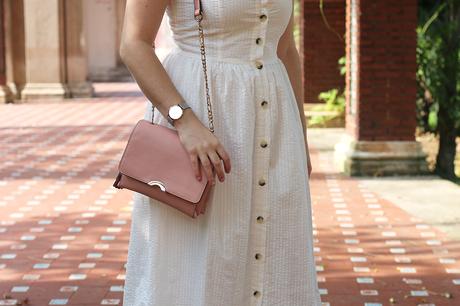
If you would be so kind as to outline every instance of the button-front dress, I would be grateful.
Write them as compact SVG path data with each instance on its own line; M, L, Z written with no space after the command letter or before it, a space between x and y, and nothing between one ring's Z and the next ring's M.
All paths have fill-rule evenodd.
M194 219L164 204L134 192L132 217L123 302L125 306L320 306L321 302L317 282L313 249L312 218L306 154L300 117L293 89L285 67L276 52L279 40L286 28L293 11L292 0L202 0L208 78L214 121L215 134L229 153L233 167L223 183L217 180L205 213ZM205 89L200 53L197 23L193 17L193 0L171 0L166 11L176 47L162 60L162 64L179 92L207 128L208 122ZM156 109L153 118L155 123L173 128ZM152 120L151 102L147 100L144 119Z

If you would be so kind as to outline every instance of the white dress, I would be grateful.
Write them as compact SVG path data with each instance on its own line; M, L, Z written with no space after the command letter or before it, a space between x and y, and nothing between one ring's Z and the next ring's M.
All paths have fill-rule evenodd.
M203 26L204 30L210 95L213 109L215 133L230 155L232 167L224 182L217 181L205 213L193 219L166 205L134 192L134 200L124 293L124 306L319 306L321 302L317 282L313 249L312 220L306 154L301 123L294 93L285 67L276 54L277 44L287 25L293 9L291 0L202 0L204 13ZM197 24L193 17L193 0L171 0L167 12L176 48L163 59L162 63L177 89L203 123L208 124L204 81L200 56ZM153 122L172 127L156 109ZM146 101L145 119L151 119L151 103Z

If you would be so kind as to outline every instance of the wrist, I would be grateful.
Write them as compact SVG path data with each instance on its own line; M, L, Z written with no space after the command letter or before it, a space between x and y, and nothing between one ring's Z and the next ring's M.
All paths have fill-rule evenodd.
M194 115L194 114L191 108L188 108L184 110L182 115L180 118L173 121L173 125L176 129L180 129L185 126L193 119Z

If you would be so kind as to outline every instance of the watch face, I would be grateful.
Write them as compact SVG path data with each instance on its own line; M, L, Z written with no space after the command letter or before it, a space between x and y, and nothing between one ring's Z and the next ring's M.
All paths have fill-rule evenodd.
M178 105L173 105L169 110L169 116L173 119L177 119L181 117L183 111L181 107Z

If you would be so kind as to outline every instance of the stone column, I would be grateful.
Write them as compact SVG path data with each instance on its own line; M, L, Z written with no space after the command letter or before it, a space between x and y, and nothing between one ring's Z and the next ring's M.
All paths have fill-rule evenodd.
M87 81L88 75L88 68L86 48L86 37L84 32L83 19L83 3L80 1L66 1L65 4L66 54L67 74L68 87L72 97L91 97L94 93L94 89L91 82Z
M63 98L69 96L69 91L65 83L65 79L66 73L65 68L64 11L64 0L28 0L24 2L25 23L26 69L26 84L21 94L22 99L26 101L35 99L46 98Z
M86 35L88 39L88 62L90 79L94 81L114 81L127 80L129 73L125 67L119 65L119 36L118 31L122 28L118 25L122 9L120 0L101 0L97 1L91 0L84 0L84 20Z
M348 68L346 81L347 111L346 126L347 134L336 147L335 154L336 160L342 171L351 175L373 175L418 174L427 172L426 157L419 143L415 141L416 116L415 112L416 88L416 48L417 0L404 1L392 0L347 0L347 56Z
M318 0L302 0L301 5L301 16L303 16L300 24L301 32L301 45L303 57L302 59L305 93L305 97L304 101L308 103L318 103L318 93L335 88L344 88L344 78L340 74L338 67L338 59L345 55L345 12L346 0L324 0L323 5L323 9L326 19L326 23L323 19L320 9Z
M22 0L4 0L5 18L5 46L6 68L6 78L7 84L11 91L13 99L20 99L20 94L26 82L25 61L25 43L24 20L24 8Z
M5 22L4 18L5 14L4 0L0 0L0 103L10 102L13 98L12 93L8 86L6 84L6 67L5 44Z

